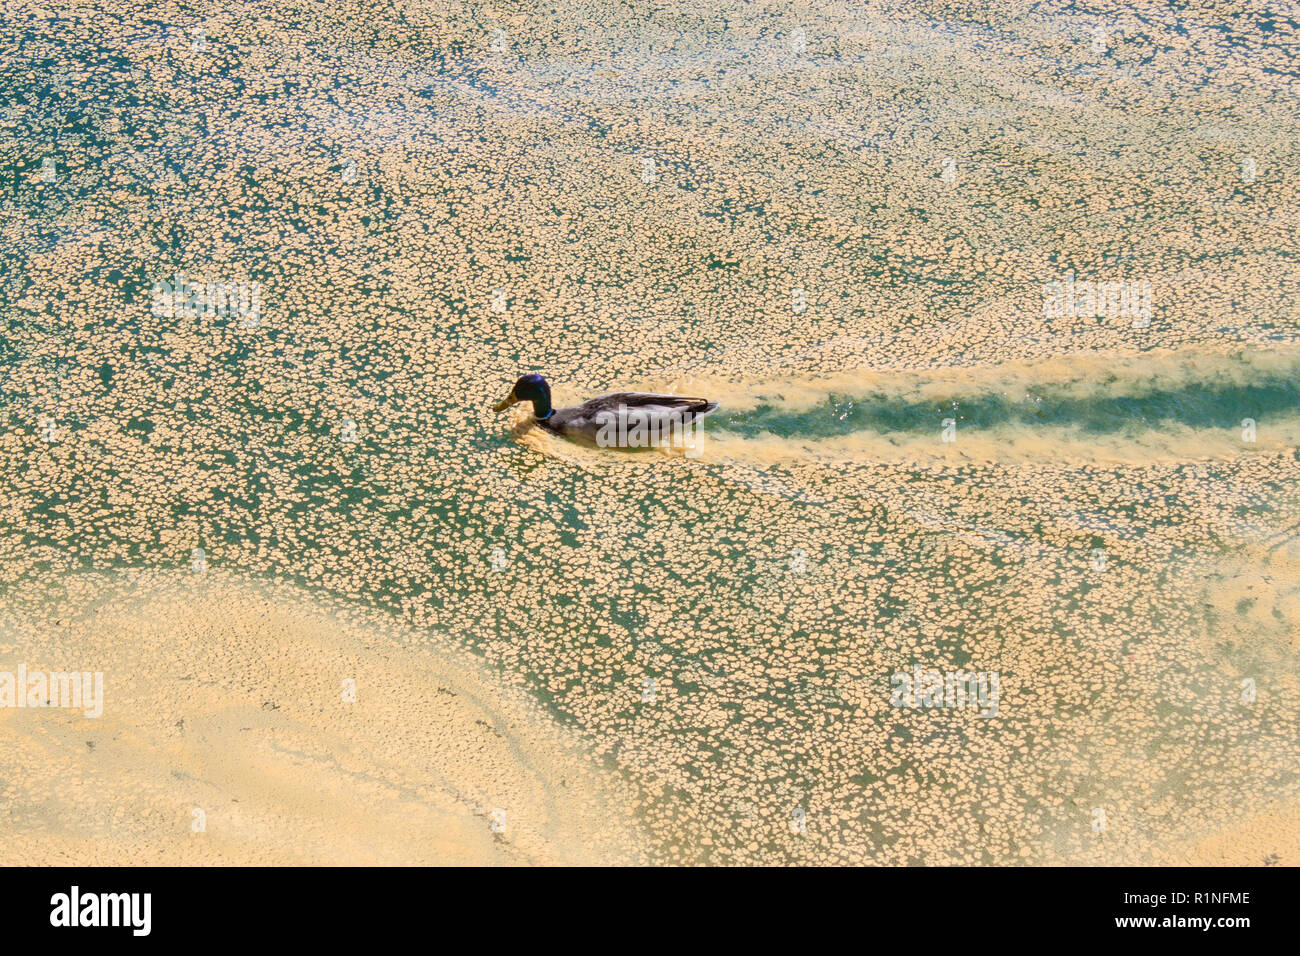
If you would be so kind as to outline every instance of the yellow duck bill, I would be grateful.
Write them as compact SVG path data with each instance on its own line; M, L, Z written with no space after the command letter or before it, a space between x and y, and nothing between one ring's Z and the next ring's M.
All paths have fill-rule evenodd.
M513 389L502 401L501 401L494 406L494 412L499 413L511 406L515 404L519 401Z

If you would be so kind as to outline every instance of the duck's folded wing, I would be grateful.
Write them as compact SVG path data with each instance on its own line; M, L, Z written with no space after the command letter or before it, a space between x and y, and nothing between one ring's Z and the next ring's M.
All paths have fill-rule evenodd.
M617 392L602 395L592 399L583 405L585 411L593 414L605 411L616 411L620 408L644 410L653 414L657 410L667 413L671 412L693 416L700 416L708 414L717 408L718 404L701 398L664 394L637 392Z

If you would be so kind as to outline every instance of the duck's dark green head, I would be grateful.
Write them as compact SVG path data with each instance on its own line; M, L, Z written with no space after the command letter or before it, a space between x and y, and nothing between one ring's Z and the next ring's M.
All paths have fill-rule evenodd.
M550 387L540 374L528 374L519 378L507 397L497 404L493 409L498 413L519 402L532 401L535 417L542 419L548 418L552 411Z

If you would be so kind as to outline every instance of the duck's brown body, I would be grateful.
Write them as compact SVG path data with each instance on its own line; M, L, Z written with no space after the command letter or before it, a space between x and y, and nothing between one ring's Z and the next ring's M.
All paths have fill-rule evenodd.
M692 430L699 419L717 409L718 404L701 398L641 392L616 392L600 395L579 405L557 409L551 407L549 386L540 375L527 375L520 378L511 392L495 409L499 412L519 401L533 401L535 423L547 431L574 441L605 447L641 448L667 443Z
M622 447L651 447L676 432L681 433L692 427L695 421L717 409L717 404L700 398L641 392L613 392L596 397L579 405L555 410L545 419L536 419L539 426L550 432L580 442ZM622 441L601 442L602 431L623 436Z

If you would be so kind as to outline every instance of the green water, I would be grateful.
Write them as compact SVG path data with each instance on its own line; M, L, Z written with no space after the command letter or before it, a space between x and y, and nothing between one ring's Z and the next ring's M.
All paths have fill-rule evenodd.
M324 26L212 31L206 59L174 23L152 47L116 19L92 37L68 24L16 29L0 60L5 218L0 281L0 548L8 613L22 616L70 572L128 566L188 571L196 547L216 572L279 580L389 611L432 643L457 645L528 688L646 796L638 810L662 859L731 862L984 862L1137 861L1294 794L1295 676L1296 378L1292 370L1163 379L1163 349L1202 357L1217 370L1241 352L1294 354L1294 125L1279 93L1294 56L1243 24L1253 83L1224 92L1213 28L1156 18L1167 56L1118 28L1104 57L1089 52L1089 22L1070 8L1012 9L997 23L965 23L954 10L829 8L805 21L812 53L790 57L788 11L755 6L721 22L705 6L674 16L577 7L511 27L511 55L493 60L471 12L424 30L396 11L346 8ZM568 400L633 385L763 395L861 371L927 382L927 400L882 385L826 390L812 404L728 402L707 423L729 439L697 461L594 453L536 442L487 410L524 370L543 371ZM1043 322L1042 285L1065 273L1154 284L1160 309L1149 331L1096 319ZM917 664L1000 672L1005 696L997 719L889 707L890 675ZM255 330L227 317L152 316L152 284L174 276L262 284L267 315ZM1071 430L1083 438L1025 460L943 458L943 419L996 442ZM1071 357L1151 361L1151 387L1032 372ZM1117 436L1141 451L1175 428L1193 437L1159 459L1097 464ZM878 435L932 438L933 454L864 454L849 440ZM942 384L973 368L993 383L1006 363L1029 363L1012 386ZM1234 698L1242 674L1259 677L1271 706L1246 710ZM1108 844L1094 839L1086 811L1102 802L1121 823ZM1222 450L1248 417L1259 422L1260 443ZM794 841L785 823L794 807L809 813L809 833ZM1195 739L1202 778L1186 780L1184 740ZM1172 794L1187 811L1179 821L1147 810ZM818 439L841 454L805 457L801 440ZM1241 181L1245 152L1259 162L1255 183Z

